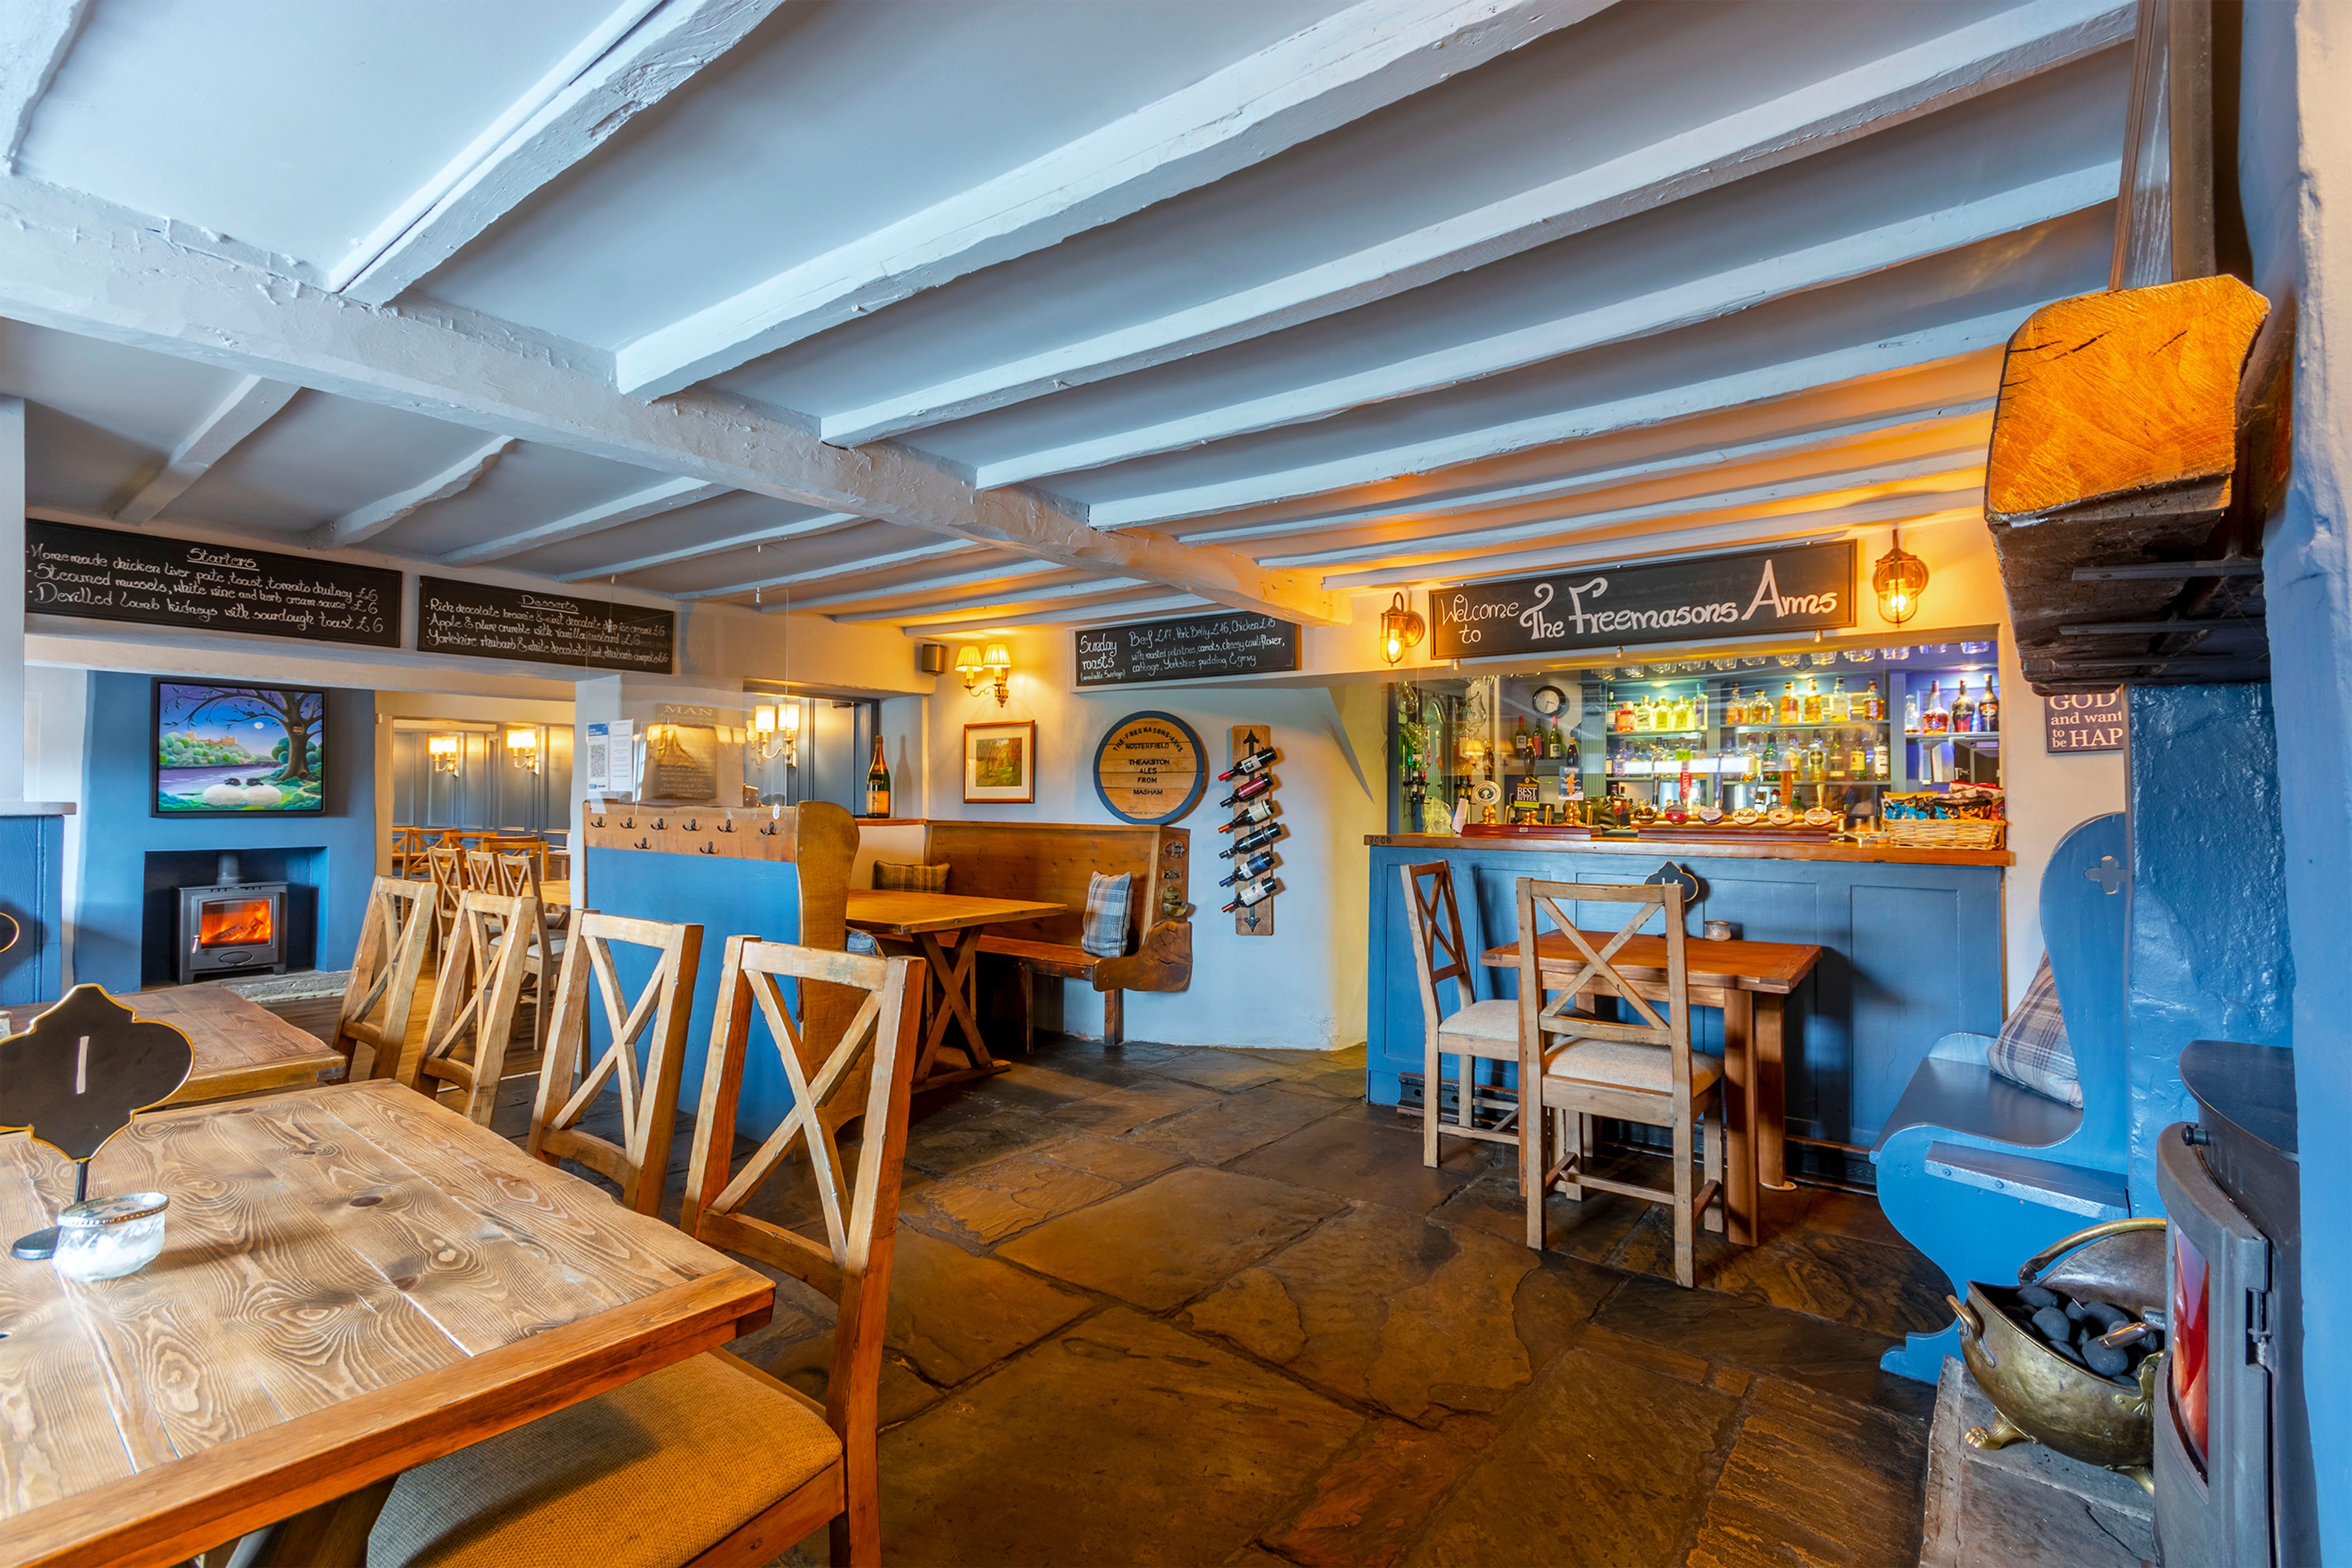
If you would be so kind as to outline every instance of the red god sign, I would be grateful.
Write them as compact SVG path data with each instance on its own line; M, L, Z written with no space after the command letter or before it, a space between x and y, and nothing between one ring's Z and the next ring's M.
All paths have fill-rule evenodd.
M2043 699L2046 726L2046 750L2052 753L2115 751L2124 749L2126 722L2123 688L2105 692L2051 694Z

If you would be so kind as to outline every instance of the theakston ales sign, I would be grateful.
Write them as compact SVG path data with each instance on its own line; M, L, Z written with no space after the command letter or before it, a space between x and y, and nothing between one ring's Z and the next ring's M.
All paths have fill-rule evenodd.
M1433 658L1469 658L1653 643L1680 643L1853 626L1857 544L1848 542L1617 567L1587 567L1539 576L1431 591Z

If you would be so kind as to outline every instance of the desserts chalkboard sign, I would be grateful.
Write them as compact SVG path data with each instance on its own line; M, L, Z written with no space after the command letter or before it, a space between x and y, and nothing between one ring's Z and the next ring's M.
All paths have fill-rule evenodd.
M201 542L34 520L26 520L26 611L42 614L388 647L401 646L402 576L397 571Z
M1132 623L1076 632L1076 684L1080 688L1152 682L1184 681L1297 670L1299 655L1298 626L1259 613L1237 611L1181 619Z
M545 663L667 674L674 673L675 613L632 604L599 602L562 595L425 576L419 579L418 650Z

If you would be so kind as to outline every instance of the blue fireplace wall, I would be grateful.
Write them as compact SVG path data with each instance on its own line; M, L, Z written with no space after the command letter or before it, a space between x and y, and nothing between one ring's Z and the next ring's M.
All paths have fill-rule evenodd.
M210 882L209 856L226 850L240 854L247 879L285 879L311 887L307 899L298 894L292 921L299 943L307 938L319 968L341 969L351 963L374 870L375 701L373 690L329 690L327 710L325 811L317 816L161 818L152 815L152 678L147 675L91 671L82 795L82 877L75 916L75 978L122 993L170 980L170 933L156 921L157 900L171 896L149 884L165 877L176 885Z
M16 923L16 938L0 954L0 1006L47 1000L61 990L62 924L63 817L54 816L0 816L0 911Z

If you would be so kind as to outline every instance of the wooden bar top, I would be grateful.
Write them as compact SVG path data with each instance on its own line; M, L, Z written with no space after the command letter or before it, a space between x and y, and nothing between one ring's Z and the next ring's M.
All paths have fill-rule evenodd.
M1847 862L1966 866L2001 868L2015 864L2015 856L2008 850L1968 850L1875 846L1832 842L1747 841L1728 837L1551 838L1533 837L1466 837L1418 834L1366 835L1366 846L1435 849L1493 849L1522 853L1630 855L1822 862Z
M1691 985L1778 994L1791 994L1819 963L1822 950L1818 945L1690 938L1685 941L1685 965ZM1664 979L1666 963L1665 940L1660 935L1639 934L1630 938L1612 959L1613 966L1631 979ZM1564 935L1549 931L1538 939L1538 961L1583 967L1586 959ZM1517 942L1490 948L1480 956L1483 966L1514 969L1519 961ZM1612 939L1610 931L1585 931L1597 952Z

